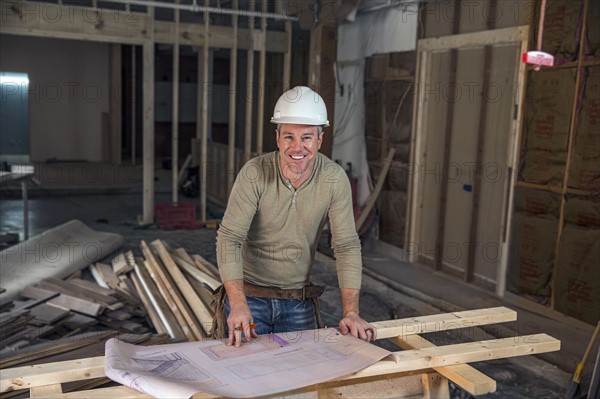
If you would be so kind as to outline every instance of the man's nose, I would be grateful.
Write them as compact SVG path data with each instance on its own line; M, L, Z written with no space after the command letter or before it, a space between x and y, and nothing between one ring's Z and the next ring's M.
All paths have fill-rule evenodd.
M295 149L301 149L302 145L302 141L300 140L294 140L292 144L292 148Z

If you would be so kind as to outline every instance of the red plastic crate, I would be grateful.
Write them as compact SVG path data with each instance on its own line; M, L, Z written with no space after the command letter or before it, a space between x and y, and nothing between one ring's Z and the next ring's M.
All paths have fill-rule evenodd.
M181 202L177 203L159 203L155 204L155 219L159 228L164 230L185 229L191 229L200 228L201 224L196 219L196 213L195 204L192 202Z

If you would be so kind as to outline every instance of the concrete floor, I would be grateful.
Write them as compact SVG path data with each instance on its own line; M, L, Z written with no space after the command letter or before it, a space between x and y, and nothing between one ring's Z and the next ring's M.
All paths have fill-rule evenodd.
M439 273L433 273L422 266L408 264L393 257L399 254L374 244L375 249L363 252L365 270L361 300L361 311L364 318L372 321L389 319L392 310L401 318L420 315L440 313L462 309L473 309L494 306L506 306L517 310L519 323L511 323L494 335L505 336L516 331L520 334L544 332L562 340L564 349L541 359L531 356L473 364L476 367L498 381L497 392L482 397L497 398L562 398L573 368L572 364L583 352L591 334L588 330L581 330L531 313L507 304L490 294ZM122 194L118 195L72 195L35 197L30 200L30 232L34 235L72 219L79 219L94 229L122 234L125 238L125 247L137 249L141 239L150 240L159 238L215 261L214 242L216 232L212 230L192 230L162 231L153 227L141 228L137 225L137 217L141 212L142 203L140 194ZM313 282L329 287L322 298L323 320L329 325L336 325L341 308L336 273L330 266L317 262L313 271ZM18 232L23 229L22 202L17 199L3 199L0 203L1 232ZM454 332L434 333L427 337L438 344L457 342L461 337ZM156 201L170 201L169 194L158 194ZM480 336L490 338L491 331L482 331ZM465 397L464 392L456 391L455 397ZM591 372L591 364L586 371Z

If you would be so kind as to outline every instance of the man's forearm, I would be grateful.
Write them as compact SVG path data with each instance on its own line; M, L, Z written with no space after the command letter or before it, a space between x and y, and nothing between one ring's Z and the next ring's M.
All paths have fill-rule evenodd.
M357 315L359 315L359 301L360 289L342 288L340 289L341 293L343 310L343 317L344 317L353 312Z
M223 284L227 293L228 299L229 297L229 302L231 306L241 304L247 304L247 302L244 287L244 282L240 278L236 280L232 280L224 282Z

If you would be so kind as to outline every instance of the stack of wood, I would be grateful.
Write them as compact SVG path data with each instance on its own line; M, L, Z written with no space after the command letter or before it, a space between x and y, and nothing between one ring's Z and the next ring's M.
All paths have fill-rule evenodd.
M130 342L170 342L202 340L210 337L214 312L212 294L221 284L217 268L201 256L187 253L183 248L172 249L164 242L157 240L151 243L141 242L140 251L143 257L135 257L131 250L112 259L111 264L98 263L88 266L95 281L83 279L81 271L64 280L53 278L46 279L34 286L27 287L21 294L22 298L0 307L0 368L11 367L55 355L96 345L98 354L103 354L103 343L108 338L117 336Z
M212 264L199 255L190 255L183 248L171 249L160 240L156 240L149 245L142 240L141 249L145 259L134 259L131 253L126 254L127 263L133 266L135 274L129 274L147 310L150 319L157 332L168 334L171 338L191 341L204 339L211 336L214 312L212 304L212 294L221 284L218 271Z

